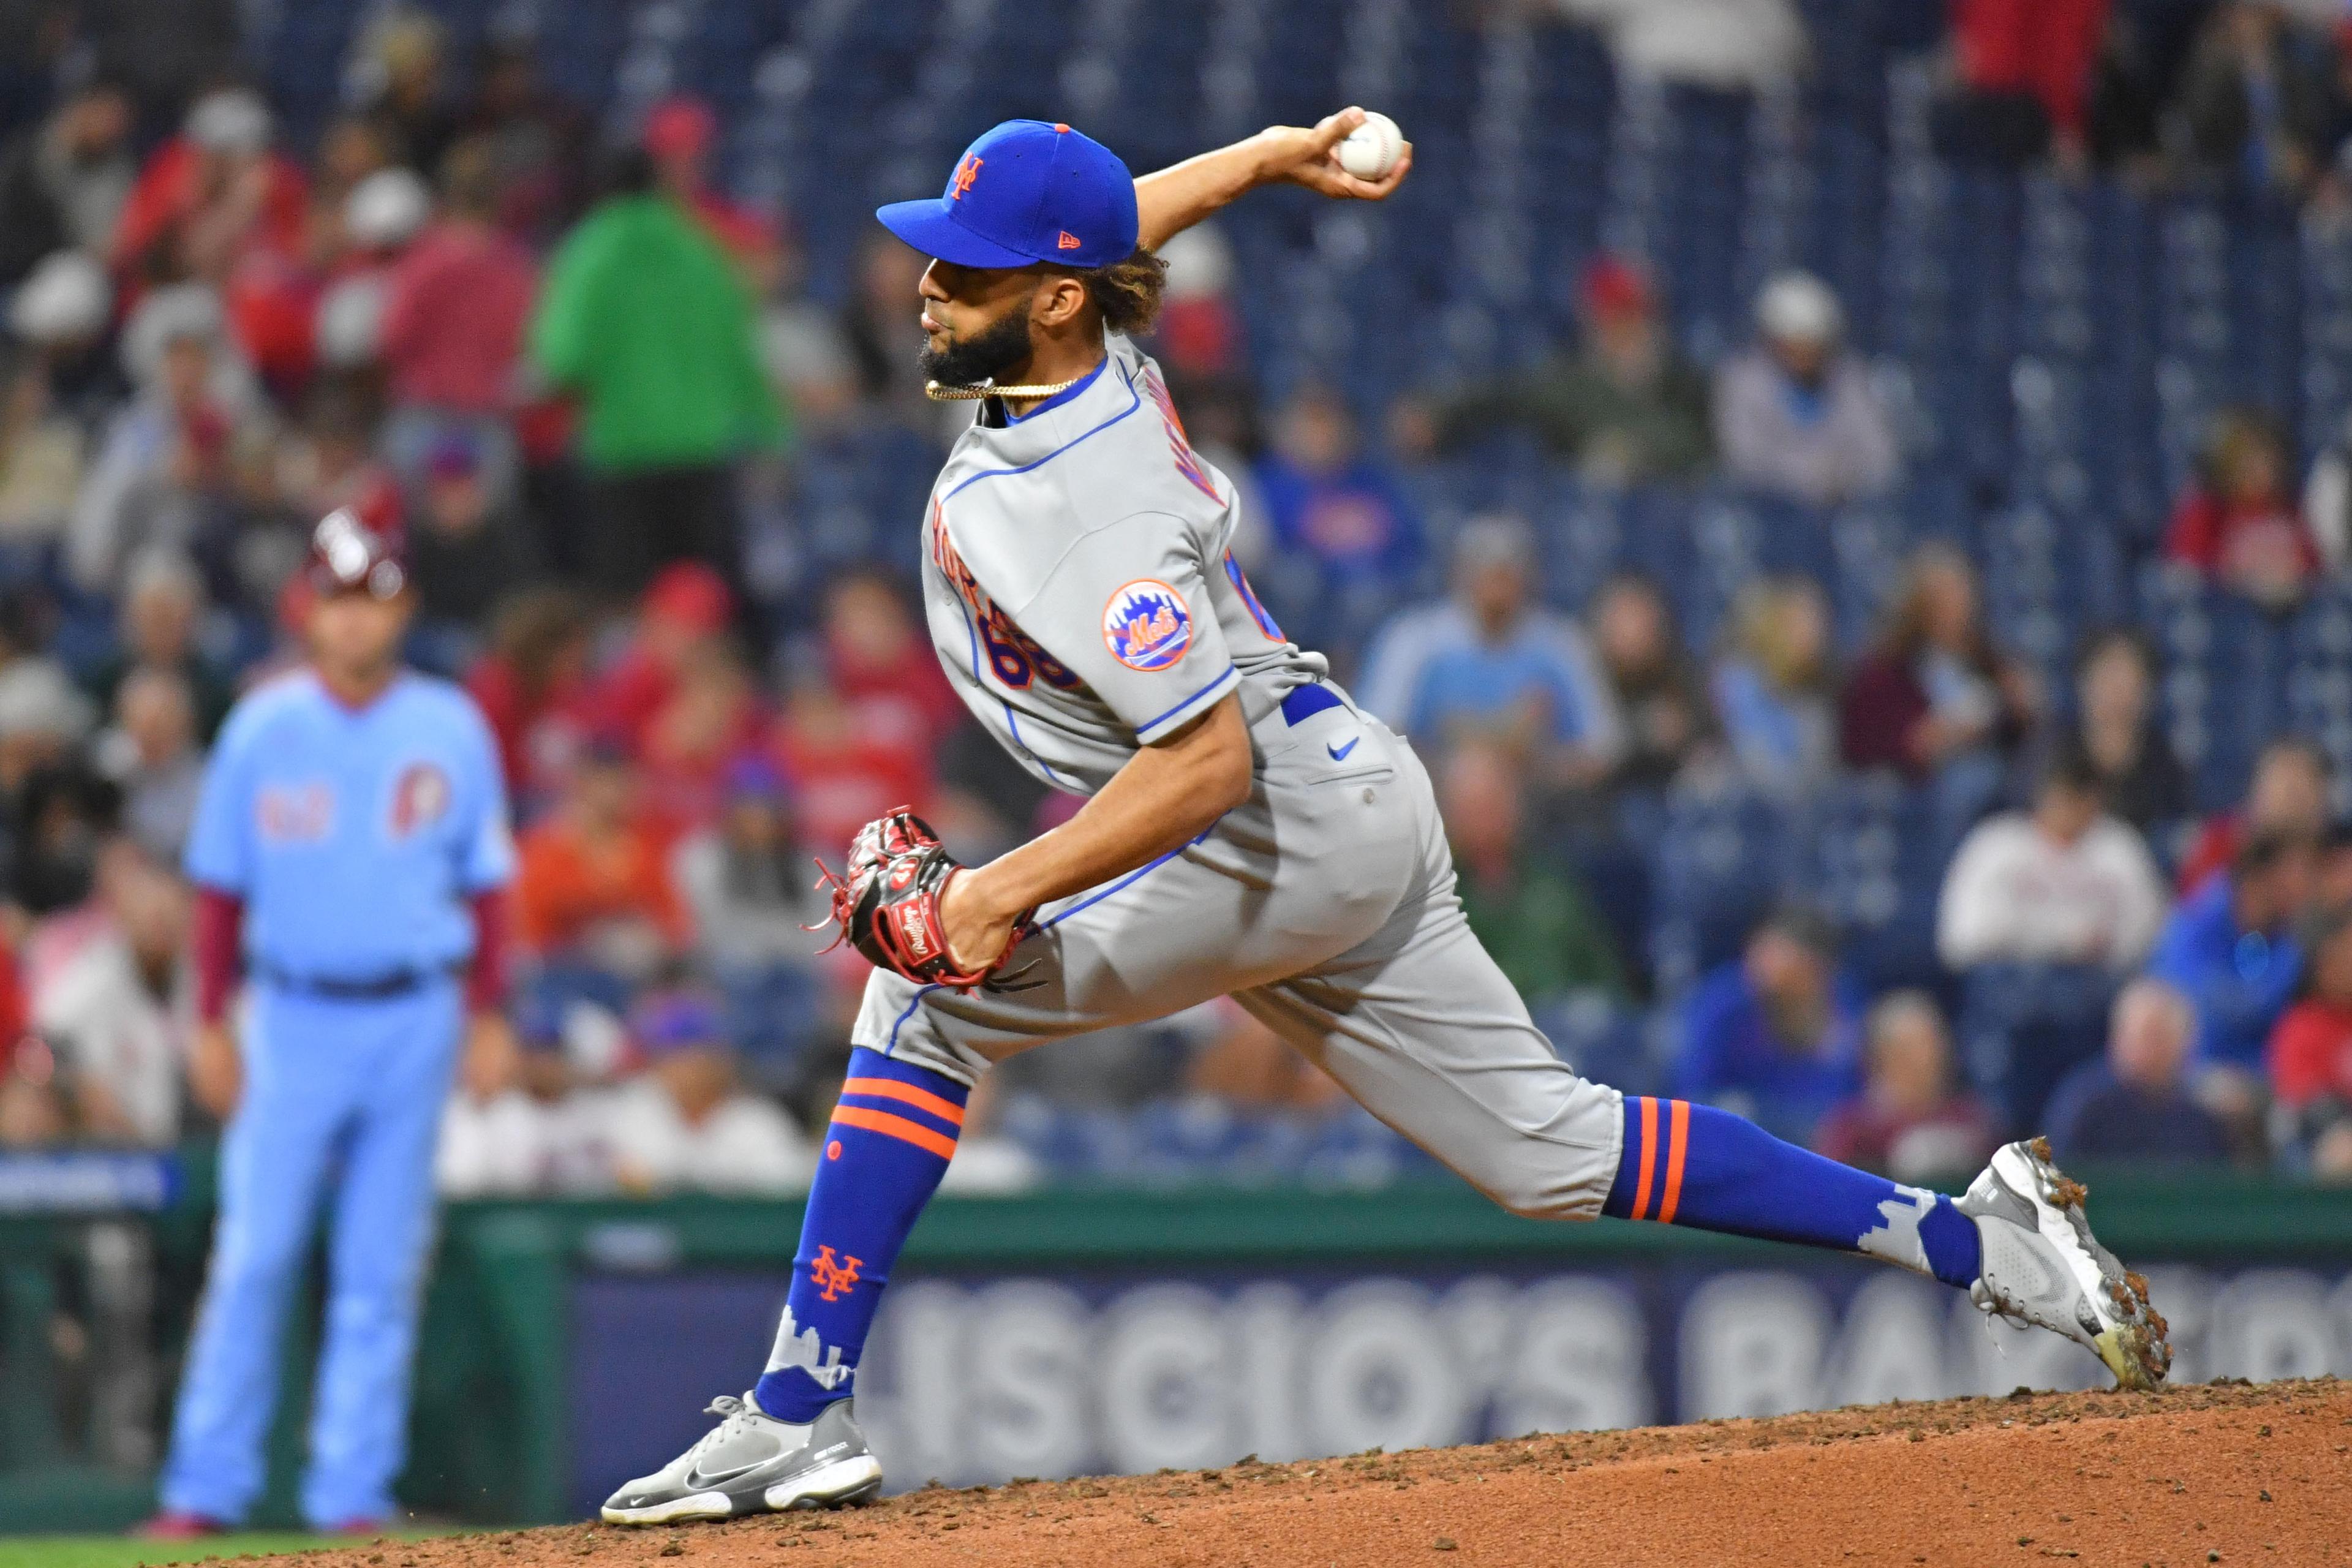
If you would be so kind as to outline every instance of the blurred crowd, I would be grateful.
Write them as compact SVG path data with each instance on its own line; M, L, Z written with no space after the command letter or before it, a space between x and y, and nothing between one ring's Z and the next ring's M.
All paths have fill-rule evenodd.
M530 47L495 39L466 60L426 13L386 7L354 42L342 111L298 148L249 85L110 75L104 49L59 47L0 143L0 1144L170 1143L207 1125L184 1087L190 891L177 869L209 739L238 690L295 659L307 529L336 505L406 541L420 605L411 658L473 691L500 741L520 842L517 1072L453 1104L442 1169L451 1193L789 1191L806 1181L864 969L823 943L814 868L875 814L912 804L970 860L993 854L1072 812L986 740L940 677L906 575L918 515L867 520L900 547L843 559L802 479L812 457L880 430L919 487L954 428L919 385L915 257L877 230L845 288L813 292L788 215L739 203L713 176L719 117L692 97L667 97L614 136L539 83ZM2236 1161L2352 1179L2352 837L2325 753L2291 736L2263 752L2241 807L2201 819L2157 717L2157 660L2131 626L2089 637L2063 690L1990 633L1967 553L1921 546L1858 656L1843 660L1823 584L1766 574L1740 588L1719 647L1687 643L1659 582L1619 574L1574 611L1548 600L1533 524L1503 513L1442 527L1415 503L1414 469L1516 427L1593 485L1717 483L1814 508L1893 494L1905 478L1901 415L1820 279L1784 271L1757 292L1751 341L1706 366L1684 357L1642 264L1605 253L1580 269L1575 340L1503 380L1418 390L1373 429L1332 385L1308 381L1258 406L1233 251L1211 227L1171 245L1171 303L1154 340L1197 441L1244 495L1244 551L1276 616L1314 631L1362 704L1412 738L1437 776L1473 927L1545 1017L1594 1008L1642 1021L1638 1058L1615 1067L1906 1178L1966 1170L2013 1129L2047 1128L2063 1158ZM2352 90L2340 6L2234 0L2116 13L2102 0L1958 0L1941 54L1948 155L2175 176L2201 166L2327 204L2344 200ZM1916 793L1942 875L1931 967L1893 984L1850 963L1839 921L1793 897L1768 910L1728 960L1685 981L1659 973L1621 888L1650 803L1732 787L1801 804L1864 775ZM991 1079L950 1180L1001 1189L1051 1173L1055 1108L1110 1116L1172 1103L1293 1125L1357 1114L1264 1029L1224 1003L1016 1060ZM2296 454L2262 409L2225 410L2161 546L2178 567L2276 611L2352 557L2352 458ZM1559 0L1632 70L1736 86L1804 68L1805 27L1780 0ZM1997 1073L1953 1041L1969 977L2006 967L2079 993L2067 1030L2018 1029Z
M1908 7L1885 25L1927 54L1936 76L1935 140L1938 153L1956 161L2014 167L2048 162L2073 174L2104 168L2147 185L2221 175L2298 199L2315 195L2339 207L2352 195L2352 162L2346 158L2352 124L2352 18L2336 0L1953 0ZM1565 16L1600 29L1622 74L1705 87L1769 91L1798 85L1829 41L1811 37L1802 0L1519 0L1525 8Z

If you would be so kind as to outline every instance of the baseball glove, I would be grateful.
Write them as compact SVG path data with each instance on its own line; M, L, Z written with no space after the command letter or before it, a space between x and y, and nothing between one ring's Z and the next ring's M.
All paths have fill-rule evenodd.
M845 940L871 963L919 984L965 990L983 984L1001 970L1015 946L1032 929L1033 910L1019 917L1003 952L988 964L971 970L959 969L950 955L940 914L940 897L960 865L945 849L931 827L903 806L866 826L853 840L845 870L837 876L819 861L820 889L830 889L836 946Z

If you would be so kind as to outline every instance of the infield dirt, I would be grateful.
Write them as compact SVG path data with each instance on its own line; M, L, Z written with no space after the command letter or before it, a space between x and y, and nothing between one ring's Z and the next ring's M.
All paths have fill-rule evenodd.
M586 1525L415 1542L394 1542L267 1561L309 1568L681 1568L693 1564L943 1565L1211 1568L1388 1564L1831 1565L1858 1564L2032 1565L2352 1564L2352 1384L2328 1381L2191 1385L2147 1396L2116 1393L1966 1399L1619 1432L1548 1436L1475 1447L1126 1478L915 1491L859 1510L643 1531Z

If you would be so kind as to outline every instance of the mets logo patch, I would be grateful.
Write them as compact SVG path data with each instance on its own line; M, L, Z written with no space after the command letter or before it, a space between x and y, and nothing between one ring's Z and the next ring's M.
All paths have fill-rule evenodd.
M1153 672L1171 668L1182 659L1192 639L1192 621L1187 604L1174 588L1158 580L1143 579L1129 583L1112 593L1103 614L1103 632L1108 649L1122 665L1139 671Z

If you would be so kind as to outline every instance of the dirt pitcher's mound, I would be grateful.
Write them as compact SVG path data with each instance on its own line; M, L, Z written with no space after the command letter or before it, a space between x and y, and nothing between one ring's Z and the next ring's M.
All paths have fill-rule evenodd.
M606 1568L738 1564L1141 1568L1423 1563L1673 1565L2035 1564L2352 1564L2352 1384L2330 1381L2194 1386L2147 1396L2112 1393L1899 1404L1757 1421L1530 1438L1480 1447L1122 1479L916 1492L857 1510L635 1531L586 1525L306 1555L302 1568Z

